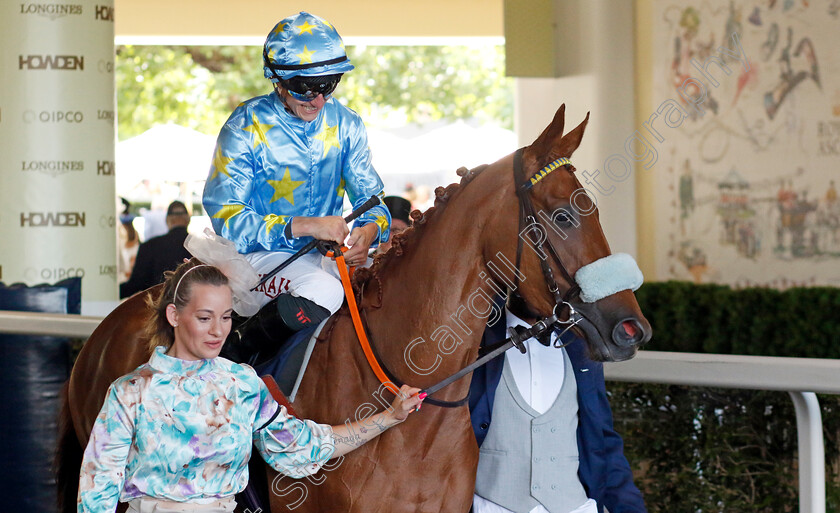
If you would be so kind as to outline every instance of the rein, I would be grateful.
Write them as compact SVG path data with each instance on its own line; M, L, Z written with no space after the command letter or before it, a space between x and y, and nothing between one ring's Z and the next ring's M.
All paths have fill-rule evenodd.
M469 395L457 401L447 401L435 399L430 396L489 362L513 346L523 353L527 352L523 342L533 337L539 338L559 325L567 325L556 339L555 347L563 347L560 337L583 319L570 303L573 298L580 295L581 289L572 278L549 240L547 250L571 288L562 296L552 271L546 259L540 259L541 268L549 291L554 298L555 306L550 317L540 320L527 328L523 327L509 328L509 337L504 340L485 349L485 353L472 363L437 383L422 390L427 396L423 403L449 408L463 406L469 399ZM382 359L368 338L366 317L360 315L350 280L354 267L348 272L341 248L334 244L326 244L331 250L322 252L336 260L353 322L359 341L369 365L380 382L396 395L403 384L388 368L380 363ZM520 207L519 230L520 235L526 226L535 225L546 231L538 219L529 193L531 188L551 172L562 166L569 170L571 163L568 158L560 158L549 164L527 181L524 177L521 159L525 148L520 148L514 155L514 182ZM516 270L520 268L523 244L522 238L518 237L516 260ZM508 298L518 288L519 280L516 272L514 287L508 289ZM567 321L559 320L559 310L568 309ZM544 241L539 241L538 248L542 250Z

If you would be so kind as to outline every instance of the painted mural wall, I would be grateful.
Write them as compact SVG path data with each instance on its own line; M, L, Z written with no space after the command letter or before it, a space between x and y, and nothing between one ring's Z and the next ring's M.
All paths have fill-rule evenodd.
M840 25L840 0L682 1L655 0L653 6L653 108L642 129L648 147L655 148L656 275L661 279L678 279L746 286L766 285L782 288L798 285L840 285ZM636 152L642 156L646 149L637 144Z

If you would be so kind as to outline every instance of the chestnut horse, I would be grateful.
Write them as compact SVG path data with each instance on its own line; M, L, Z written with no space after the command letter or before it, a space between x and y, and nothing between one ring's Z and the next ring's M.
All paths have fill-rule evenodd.
M513 287L533 312L549 317L557 303L548 288L536 248L520 244L519 200L514 188L514 155L471 171L460 170L461 183L437 189L435 205L422 215L414 211L415 226L396 238L394 246L368 269L357 270L354 280L371 339L382 363L395 377L414 386L428 387L473 362L489 315L497 315L488 299ZM478 452L467 407L443 408L428 404L404 422L339 460L334 460L312 479L296 481L268 469L272 511L414 512L467 512L471 506ZM388 400L376 395L381 386L366 360L345 305L323 328L293 406L301 417L333 425L366 418ZM109 383L147 360L149 355L140 330L145 318L144 301L150 290L124 302L102 322L82 349L69 380L66 412L72 420L63 440L76 454L85 444ZM586 194L572 195L583 188L568 165L545 175L529 192L536 210L553 213L562 207L570 217L561 237L555 229L544 230L566 272L552 259L549 264L562 293L573 287L563 276L572 276L581 267L611 254L595 208ZM631 290L623 290L589 304L571 297L569 301L587 319L575 328L586 339L591 357L597 361L629 359L652 334ZM563 136L565 106L561 106L550 125L520 156L526 179L560 157L570 157L580 144L588 119ZM456 401L467 395L470 380L462 379L441 390L436 399ZM70 476L79 471L77 461L68 463ZM514 269L518 252L522 255L518 271Z

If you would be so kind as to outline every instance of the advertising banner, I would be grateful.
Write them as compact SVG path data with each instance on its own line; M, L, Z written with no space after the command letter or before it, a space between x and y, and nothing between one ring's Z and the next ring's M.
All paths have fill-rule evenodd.
M115 120L114 63L114 17L113 0L53 2L37 1L0 3L0 162L0 281L7 283L23 282L28 285L51 283L70 277L82 277L82 313L91 315L106 314L117 302L116 260L117 232L114 168Z

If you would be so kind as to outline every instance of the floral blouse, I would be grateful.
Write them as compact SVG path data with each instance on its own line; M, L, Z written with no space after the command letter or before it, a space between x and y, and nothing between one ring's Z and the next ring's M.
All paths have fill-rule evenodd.
M273 400L266 386L251 367L233 363L223 358L189 361L167 356L163 347L157 347L148 363L115 381L110 387L103 406L95 422L83 459L77 503L79 513L114 512L118 500L125 502L141 496L149 496L166 500L203 502L232 495L243 490L248 482L248 463L253 443L266 461L281 473L298 478L316 473L334 452L331 426L292 417Z

